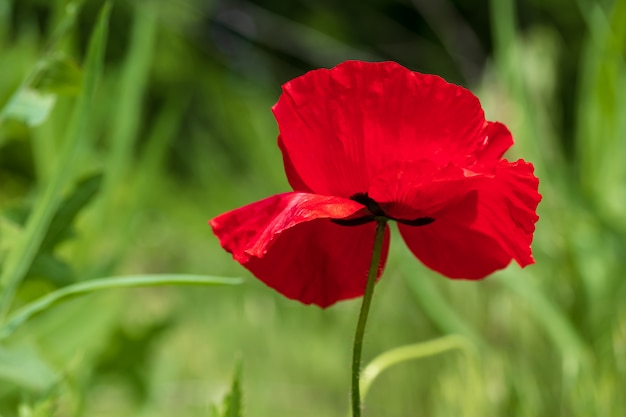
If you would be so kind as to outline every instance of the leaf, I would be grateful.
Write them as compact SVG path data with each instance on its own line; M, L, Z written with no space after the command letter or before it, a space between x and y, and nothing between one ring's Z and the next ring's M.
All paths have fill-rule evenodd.
M57 376L53 369L44 361L40 357L31 344L22 344L10 347L0 345L0 380L5 381L2 383L10 383L22 388L34 390L45 390L57 381Z
M72 95L77 95L81 89L82 74L77 65L68 58L63 56L56 56L39 61L33 75L33 80L29 85L19 89L7 104L3 114L4 117L21 121L32 127L39 126L47 119L55 104L57 94Z
M31 127L37 126L41 124L46 120L52 109L56 101L56 97L52 94L44 93L32 88L22 88L19 92L7 105L4 115L5 117L21 121Z
M21 325L37 314L67 299L97 291L109 289L132 288L150 286L179 285L233 285L242 283L241 279L209 276L174 274L163 274L161 275L148 275L101 278L78 283L54 291L22 307L15 312L0 327L0 340L9 336Z
M102 174L95 174L80 181L75 187L74 192L62 202L58 210L51 221L50 225L41 245L41 250L50 250L71 236L71 229L75 218L79 213L99 191L102 183Z
M238 365L235 372L234 378L232 384L230 393L226 396L224 404L224 413L223 417L242 417L242 393L240 381L241 377L241 367L242 366Z
M20 223L13 218L13 214L7 210L0 216L0 265L4 265L4 257L6 253L10 251L13 246L13 242L17 239L21 232Z
M27 276L29 277L42 277L49 281L56 287L61 287L69 285L76 281L74 272L68 264L54 255L49 253L39 253L33 262Z
M46 93L64 95L76 95L81 92L82 72L76 63L68 57L59 53L54 56L47 58L42 61L41 69L37 72L32 83L32 87L41 92Z
M24 121L32 127L44 121L50 109L45 114L40 114L33 119L39 104L33 108L29 105L24 107L25 101L32 99L26 90L36 91L37 94L55 92L44 89L39 92L33 86L37 79L46 78L46 74L57 74L56 78L64 79L63 84L67 85L76 81L80 86L77 91L81 91L80 84L81 80L75 81L70 74L75 71L71 69L72 64L60 55L56 57L42 56L26 75L18 88L11 96L4 106L0 106L0 124L8 117ZM48 51L53 51L59 42L74 26L82 0L70 2L64 8L64 15L45 48ZM11 6L5 1L0 1L0 23L11 16ZM60 83L51 83L47 84L57 85ZM60 77L62 73L66 75Z
M20 404L19 409L19 417L53 417L59 414L57 414L56 410L58 407L54 398L44 398L44 399L31 404L32 403L24 403Z
M67 285L73 282L73 272L66 263L55 257L51 253L57 245L73 236L73 225L75 218L99 191L102 183L102 174L95 174L80 181L72 192L61 204L53 218L41 244L40 250L33 261L27 273L28 276L37 275L49 278L58 285ZM7 211L4 218L0 219L0 232L4 232L10 223L23 226L32 211L30 207L20 206ZM5 251L10 249L9 243L3 238L0 242L0 255ZM10 234L15 240L19 233L18 227L13 227L16 231Z
M97 360L111 343L115 328L119 325L122 313L131 299L132 295L125 292L103 292L91 293L89 296L76 298L62 303L44 313L32 318L28 325L19 328L10 338L2 342L10 344L26 341L34 344L43 358L61 374L64 382L74 385L75 378L80 376L86 369L92 369Z

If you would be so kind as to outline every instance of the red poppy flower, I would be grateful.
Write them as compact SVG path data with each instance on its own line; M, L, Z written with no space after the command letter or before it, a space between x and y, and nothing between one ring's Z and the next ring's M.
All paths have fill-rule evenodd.
M435 76L413 72L393 62L372 63L349 61L332 68L312 71L285 84L281 96L273 109L280 131L278 143L283 155L286 175L294 191L276 195L216 217L210 223L222 246L240 263L266 284L289 298L326 307L340 300L361 296L364 292L375 232L376 217L383 216L397 221L401 235L414 255L430 268L450 278L478 279L507 266L513 258L522 267L534 262L530 247L537 218L536 210L540 197L532 165L522 160L510 162L501 157L514 142L505 125L486 121L478 99L469 91ZM389 232L387 228L378 273L382 273L389 245Z

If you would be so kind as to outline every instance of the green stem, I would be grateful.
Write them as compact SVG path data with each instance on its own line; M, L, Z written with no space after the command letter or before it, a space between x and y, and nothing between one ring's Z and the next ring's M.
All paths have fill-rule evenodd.
M187 285L233 285L241 283L240 279L182 274L157 274L153 275L126 276L100 278L69 285L49 293L15 311L10 318L0 325L0 342L11 335L17 328L34 316L60 302L70 298L102 290L143 287L148 286Z
M360 382L363 399L365 398L374 380L384 371L394 365L408 361L432 356L444 353L454 349L458 349L467 354L468 358L476 359L477 354L476 349L471 340L465 337L457 335L449 335L434 340L398 347L383 353L370 362L363 370Z
M361 417L361 408L360 385L359 387L362 346L364 333L379 266L381 257L387 219L385 218L378 218L374 242L366 287L362 302L361 308L356 330L353 348L352 377L352 388L351 392L352 404L352 417Z

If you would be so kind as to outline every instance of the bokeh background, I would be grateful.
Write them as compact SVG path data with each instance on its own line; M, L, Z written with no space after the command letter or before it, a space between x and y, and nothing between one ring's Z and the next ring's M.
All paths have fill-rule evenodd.
M537 263L521 271L516 264L480 282L451 281L428 271L394 238L385 276L378 286L365 340L364 361L394 347L458 334L469 347L390 367L374 383L366 400L365 417L444 416L625 416L626 407L626 1L622 0L292 0L160 0L113 1L102 72L92 100L84 101L84 82L97 72L85 58L103 1L0 0L0 269L26 240L37 242L25 267L11 310L68 285L100 277L160 273L183 273L245 278L241 286L167 287L103 291L56 305L33 318L0 342L0 416L212 416L211 405L221 403L240 365L244 416L347 416L351 344L360 301L346 301L325 310L284 299L256 280L222 251L206 222L214 215L288 189L276 140L277 130L270 108L279 96L281 84L313 68L330 67L346 59L393 60L413 70L436 74L471 89L481 99L488 118L508 124L517 142L508 157L533 161L543 197L533 250ZM48 199L49 183L63 177L56 199L65 198L62 215L34 241L24 224ZM75 155L71 164L62 163L69 142ZM76 117L86 122L79 134L72 133Z

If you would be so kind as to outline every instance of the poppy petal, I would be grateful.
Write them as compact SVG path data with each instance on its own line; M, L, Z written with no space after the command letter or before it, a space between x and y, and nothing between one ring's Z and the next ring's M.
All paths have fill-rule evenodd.
M483 136L482 146L477 150L476 155L478 161L499 160L504 154L513 144L513 138L509 130L504 124L496 122L487 122Z
M365 288L376 227L374 222L357 226L340 226L329 219L350 217L364 207L353 201L340 198L301 193L286 193L269 198L221 215L209 222L222 245L239 262L259 279L285 296L306 303L327 307L340 300L362 296ZM389 247L389 233L387 229L378 274L382 273Z
M485 133L490 125L486 122L478 99L468 90L447 82L440 77L413 72L393 62L373 63L348 61L329 70L325 69L312 71L285 84L282 95L273 109L280 131L279 144L291 166L288 170L289 177L296 176L316 193L346 197L365 192L380 170L395 161L427 159L444 166L452 162L462 166L476 159L475 153L486 146Z
M441 212L455 205L464 197L478 186L478 182L485 180L484 175L467 170L454 165L440 166L429 160L424 160L415 162L397 161L390 165L377 176L373 180L368 192L369 197L376 201L387 215L398 220L412 220L422 217L438 218Z
M469 193L457 204L446 211L432 223L425 226L415 227L400 224L399 229L405 241L413 253L430 268L451 278L480 279L493 272L507 266L513 258L521 267L534 263L530 246L537 219L536 208L541 198L537 191L538 181L534 175L532 165L523 161L513 163L503 160L497 164L494 176L479 183L475 190Z
M277 238L275 243L262 258L253 257L243 265L265 283L290 299L294 299L306 304L315 304L321 307L327 307L338 301L362 296L365 289L375 233L375 222L357 226L340 226L328 220L317 220L304 223L286 231ZM386 261L389 244L389 232L387 229L384 243L382 256L377 275L381 275Z
M286 175L289 183L294 191L300 192L313 193L309 186L306 185L297 172L294 167L293 164L289 158L289 154L284 150L282 142L279 136L278 145L282 152L283 156L283 161Z

